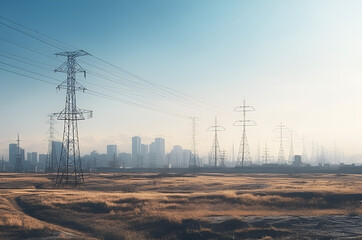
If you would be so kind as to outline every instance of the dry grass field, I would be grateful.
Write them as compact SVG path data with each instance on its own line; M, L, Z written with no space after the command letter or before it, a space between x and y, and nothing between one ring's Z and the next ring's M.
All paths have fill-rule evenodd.
M280 239L362 239L362 175L320 174L177 174L118 173L90 174L85 175L86 184L76 188L56 188L52 182L53 175L39 174L10 174L2 173L0 177L0 239L165 239Z

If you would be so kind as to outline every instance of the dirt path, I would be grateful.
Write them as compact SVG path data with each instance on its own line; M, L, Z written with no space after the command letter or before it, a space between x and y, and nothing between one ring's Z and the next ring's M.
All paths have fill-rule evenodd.
M92 240L97 239L88 236L81 232L68 228L54 224L43 221L36 218L27 214L22 207L18 205L16 199L19 196L9 193L3 195L7 197L0 196L0 209L2 213L0 217L0 226L4 228L4 233L7 232L6 235L0 235L0 240L2 236L5 239L40 239L38 238L47 239L81 239Z

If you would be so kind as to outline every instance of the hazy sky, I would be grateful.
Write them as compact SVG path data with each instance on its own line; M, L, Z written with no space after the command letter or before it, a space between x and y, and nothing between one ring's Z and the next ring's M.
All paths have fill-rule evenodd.
M335 146L346 155L362 154L362 93L362 28L361 1L304 0L300 1L264 1L184 0L80 1L0 0L0 16L82 49L155 83L183 93L187 106L178 99L175 103L161 97L144 96L136 89L131 90L90 74L84 82L82 75L77 76L87 88L127 100L127 94L137 94L137 99L155 107L184 116L180 117L149 110L77 92L79 108L94 110L94 118L79 123L81 153L85 154L93 150L105 153L107 144L117 144L121 151L131 151L131 136L140 135L144 143L150 143L154 137L165 137L167 151L177 144L189 149L191 138L191 116L198 116L197 140L200 153L205 154L210 150L214 134L206 131L216 117L227 130L220 133L220 144L230 157L233 142L237 153L242 129L233 126L234 121L240 119L241 115L232 111L244 99L257 110L248 116L257 122L258 126L248 129L248 137L252 156L256 154L258 143L263 147L267 141L272 154L277 155L279 148L273 128L281 121L300 136L304 136L309 150L313 142L325 147L326 153L333 153ZM13 142L19 132L25 151L47 152L46 114L59 111L64 107L65 90L56 91L55 86L0 70L1 88L0 152L7 160L9 143ZM26 46L50 57L59 50L0 24L0 68L36 77L32 74L4 64L9 64L54 78L46 81L65 80L65 74L52 72L64 59L55 60L14 45ZM110 80L121 81L112 74L124 74L87 55L78 61L88 71L109 76ZM34 66L10 59L11 53L30 60ZM196 106L194 97L216 107ZM62 136L63 126L60 120L56 126L59 140ZM142 89L152 95L153 88L143 82ZM300 153L301 140L294 151ZM289 152L289 144L285 143L286 156ZM18 27L0 18L3 23ZM112 72L102 74L102 68ZM100 89L98 84L111 90Z

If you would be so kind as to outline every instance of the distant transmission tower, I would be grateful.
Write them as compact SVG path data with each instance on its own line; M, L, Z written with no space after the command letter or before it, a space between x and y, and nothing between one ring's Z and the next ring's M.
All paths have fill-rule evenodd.
M268 164L269 160L270 160L269 151L267 144L266 142L265 145L265 146L262 157L262 164Z
M23 168L22 167L22 162L21 153L20 142L19 135L18 133L17 142L17 151L16 155L15 168L15 172L22 172Z
M197 149L196 136L196 117L192 117L191 119L192 121L192 141L190 157L189 162L189 167L192 168L197 169L200 165L198 153Z
M220 160L220 167L226 167L225 160L226 162L227 155L225 150L224 149L221 153Z
M294 159L294 146L293 137L294 131L292 130L290 130L290 149L288 161L289 164L292 164Z
M88 114L90 118L92 115L92 111L80 109L76 106L76 91L78 90L85 91L85 88L76 81L76 72L83 72L85 78L85 70L76 62L76 58L82 56L89 55L88 53L82 50L71 52L62 52L54 54L57 56L64 56L68 59L54 72L62 72L67 73L67 79L57 87L58 89L62 88L67 90L66 97L65 107L58 115L58 120L64 120L63 142L59 166L56 179L56 185L77 185L85 182L84 180L80 155L78 129L78 120L85 120L84 114Z
M218 160L220 160L220 148L217 133L219 131L225 131L225 128L217 125L217 120L215 116L215 125L208 128L208 131L214 131L214 139L211 152L209 156L209 165L216 167L218 166Z
M237 106L234 110L234 111L243 113L243 119L239 120L234 123L234 126L241 126L242 128L242 135L239 148L237 159L236 166L244 166L245 162L251 164L250 154L248 146L246 131L246 127L251 126L256 126L256 123L252 120L250 120L246 119L246 112L256 111L255 110L252 106L246 106L245 100L244 98L243 105L241 106Z
M54 135L55 131L54 124L56 123L55 118L58 115L54 113L51 114L48 114L49 119L48 124L49 122L49 127L48 134L49 132L48 147L48 151L45 168L45 171L51 173L55 172L58 166L56 165L58 165L56 153L54 146L54 142L55 138Z
M284 134L285 131L288 130L286 126L282 124L282 122L276 128L276 129L278 132L278 137L276 137L280 139L280 145L278 157L278 164L285 164L285 156L283 146L283 139L287 138L286 137Z

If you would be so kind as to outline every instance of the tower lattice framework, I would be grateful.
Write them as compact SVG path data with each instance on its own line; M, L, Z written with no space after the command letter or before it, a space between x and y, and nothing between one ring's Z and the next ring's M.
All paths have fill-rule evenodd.
M55 117L58 115L54 113L51 114L48 114L49 119L48 124L49 122L49 127L48 134L49 132L48 147L48 152L45 167L45 171L51 173L55 172L57 170L58 164L56 152L54 146L55 136L54 138L55 130L54 126L55 122Z
M215 125L209 127L208 130L209 131L213 131L214 133L214 138L211 151L209 155L209 165L216 167L218 166L218 161L220 161L221 155L219 143L218 138L218 134L216 134L220 131L225 131L225 128L217 125L217 119L215 116Z
M196 136L196 117L193 117L191 118L192 122L192 140L190 157L189 162L189 167L191 168L198 169L196 168L200 167L200 163L197 149Z
M294 160L294 134L295 132L292 130L290 130L290 150L288 160L288 164L292 164Z
M76 185L84 183L84 180L80 155L78 127L78 120L84 120L86 115L92 116L92 111L79 109L76 104L76 91L85 91L86 89L76 81L76 73L83 72L85 78L85 70L76 62L76 58L90 54L82 50L72 52L63 52L57 53L54 55L67 57L67 60L54 72L63 72L67 74L67 79L57 87L58 89L62 88L67 90L66 97L65 108L59 113L57 119L64 121L63 142L59 165L57 173L56 182L57 185Z
M246 164L251 165L251 160L248 143L247 139L246 128L247 127L252 126L256 126L256 125L255 121L246 119L246 112L256 111L255 110L252 106L248 106L247 107L246 102L244 98L243 105L239 106L238 106L233 110L236 112L242 112L243 116L242 120L239 120L234 123L234 126L241 126L242 128L242 135L241 139L238 153L237 157L236 166L240 167L246 165Z
M280 145L279 150L277 162L279 164L284 164L286 163L284 150L283 145L283 140L287 138L284 134L285 131L288 130L286 126L282 124L282 122L276 128L276 129L278 132L278 137L277 137L280 141Z
M17 142L17 149L15 163L15 172L19 173L23 171L22 160L21 154L20 141L19 135L18 133Z

